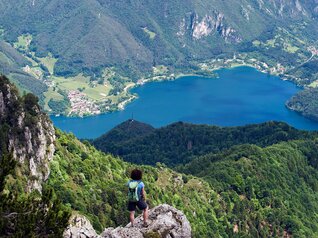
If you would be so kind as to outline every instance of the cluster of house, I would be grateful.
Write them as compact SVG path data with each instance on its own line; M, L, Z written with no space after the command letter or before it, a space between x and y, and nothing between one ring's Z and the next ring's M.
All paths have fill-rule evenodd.
M93 102L87 99L87 96L83 93L77 90L70 90L68 94L68 98L71 104L71 109L69 113L69 115L83 116L88 115L96 115L101 113L101 112L98 106Z
M318 55L318 48L317 50L314 46L310 46L309 48L308 46L308 50L312 53L313 56Z

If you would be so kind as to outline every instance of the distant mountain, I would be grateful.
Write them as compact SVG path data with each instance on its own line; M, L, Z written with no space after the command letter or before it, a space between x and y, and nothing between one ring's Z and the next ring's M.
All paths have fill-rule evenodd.
M300 113L304 116L310 118L310 119L318 121L318 88L310 88L300 92L294 96L289 100L286 102L286 106L290 109L296 111Z
M205 125L197 125L179 122L157 129L145 129L146 133L139 133L137 129L133 134L131 124L145 128L150 128L150 126L137 122L126 121L104 135L96 139L92 142L95 147L102 151L114 154L120 156L127 161L142 164L147 164L154 165L158 162L164 163L169 166L173 167L178 164L184 164L190 161L197 156L209 153L215 153L231 147L235 145L246 144L255 144L261 146L266 146L283 141L308 138L312 138L318 135L315 133L300 131L284 123L278 122L268 122L260 124L237 127L221 127Z
M118 143L129 140L134 139L138 137L145 136L155 131L155 128L154 128L150 125L130 119L122 123L114 128L108 133L100 137L99 141L102 143L107 141L110 142L114 143ZM102 144L100 144L99 147L102 147Z
M208 59L222 53L234 53L241 43L270 36L276 28L283 27L287 29L294 24L307 22L307 27L294 33L297 35L310 30L311 36L305 36L314 39L318 29L313 27L318 15L318 3L314 0L301 1L295 0L252 1L238 0L222 1L218 0L182 1L126 1L74 0L61 2L57 0L50 1L46 0L18 0L14 2L7 0L3 0L0 5L1 14L0 19L0 24L4 29L4 38L11 42L15 41L21 34L30 33L33 37L31 47L37 55L46 56L50 51L58 60L55 70L57 75L65 75L83 72L98 72L102 67L115 66L120 68L140 71L145 69L150 70L153 64L171 65L175 67L187 65L189 60L197 60Z
M318 56L317 30L318 4L316 0L301 1L297 0L232 0L140 1L130 1L72 0L68 1L48 0L19 0L15 1L3 0L0 4L0 71L10 77L22 91L32 92L39 96L42 107L50 113L80 116L97 114L117 110L135 97L127 90L138 84L143 84L147 81L174 78L181 73L194 73L202 75L213 75L213 69L238 65L250 65L264 71L290 79L301 85L309 85L318 79L314 63ZM81 106L71 102L81 101ZM69 94L75 90L78 94Z

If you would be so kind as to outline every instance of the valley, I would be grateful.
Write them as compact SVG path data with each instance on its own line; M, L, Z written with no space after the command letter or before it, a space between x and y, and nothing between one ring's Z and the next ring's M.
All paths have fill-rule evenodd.
M21 0L14 7L6 0L1 7L9 9L1 18L1 41L8 45L0 51L0 71L7 75L20 87L21 91L32 92L37 95L44 110L53 115L76 116L82 117L107 113L123 109L138 97L127 90L152 81L172 80L184 75L215 76L216 69L245 65L254 67L261 71L292 81L306 88L317 86L317 71L314 66L317 62L317 40L318 31L315 26L316 10L317 5L314 0L302 4L297 1L270 3L242 1L233 2L233 7L216 0L210 1L200 0L200 4L192 1L185 5L178 1L160 6L155 3L148 3L144 6L139 4L125 4L121 1L117 3L102 3L96 0L90 5L85 1L59 4L55 2L48 6L45 1L24 4ZM19 24L12 20L14 12L18 12L19 19L26 19ZM16 34L10 31L10 23L17 28ZM127 15L131 18L130 22L123 21ZM49 16L45 24L39 20ZM74 31L65 31L70 26ZM57 6L61 11L54 13ZM82 9L88 9L81 15Z
M270 237L299 238L318 237L318 0L169 0L156 1L98 0L0 0L0 237L40 237L89 238L93 237L110 238L163 238L172 237L195 238ZM134 192L136 200L144 199L149 209L149 219L146 223L146 210L133 213L127 209L127 202L132 203L126 191ZM143 190L138 184L136 190L127 190L128 181L136 179L131 173L137 168L142 171ZM132 217L142 212L144 216L132 221Z

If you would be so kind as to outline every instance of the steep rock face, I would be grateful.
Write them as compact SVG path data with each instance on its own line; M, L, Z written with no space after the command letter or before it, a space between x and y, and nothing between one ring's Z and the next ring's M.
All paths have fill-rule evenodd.
M262 10L266 13L270 15L282 17L284 18L287 15L295 17L303 16L307 16L310 15L309 9L307 10L299 0L273 0L267 1L261 0L257 0L258 5L260 10ZM305 4L308 5L308 3Z
M153 237L163 237L186 238L191 237L191 227L189 222L186 217L182 212L167 204L163 204L154 208L149 211L149 226L145 228L143 226L143 220L142 216L136 217L134 227L131 227L129 223L126 227L108 228L100 235L96 234L88 220L82 216L76 216L71 219L71 223L68 228L64 233L64 238L80 238L85 237L89 238L93 237L106 238L117 238L132 237L136 238Z
M225 18L223 13L215 12L210 15L206 15L201 19L197 13L192 13L189 18L183 18L179 26L179 30L176 35L179 37L184 36L189 30L193 39L196 40L206 37L210 35L217 34L221 36L226 42L237 43L241 42L241 38L235 29L227 25Z
M26 184L25 191L29 192L36 189L41 192L41 184L49 177L49 166L48 162L53 158L54 149L55 132L52 124L47 116L41 112L37 102L37 98L30 94L28 94L22 98L19 97L16 88L9 83L8 79L1 75L0 80L0 122L1 126L6 132L2 139L3 152L0 149L0 155L7 152L18 162L19 166L20 174L25 177Z

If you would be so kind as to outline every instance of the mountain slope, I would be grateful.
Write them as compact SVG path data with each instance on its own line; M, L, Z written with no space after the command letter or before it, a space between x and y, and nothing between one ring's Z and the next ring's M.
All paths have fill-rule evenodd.
M91 221L95 229L100 232L106 227L112 227L122 225L126 225L128 221L126 184L129 179L130 171L137 167L143 170L144 175L143 180L146 185L147 199L150 207L165 203L169 204L184 212L190 222L195 237L215 237L219 234L225 234L226 230L222 221L219 221L213 218L216 214L219 205L216 198L217 195L207 183L192 176L185 176L169 169L163 166L153 167L130 164L112 156L103 154L90 145L81 143L73 136L57 131L57 151L51 165L51 173L48 184L52 186L63 203L68 205L74 210L78 211L88 217ZM210 227L209 223L213 223Z
M318 4L316 0L299 1L277 0L268 1L236 0L223 1L219 0L155 1L128 1L74 0L63 2L56 0L19 0L15 1L3 0L0 5L0 44L9 44L17 50L26 63L8 66L8 57L1 57L5 52L0 48L0 69L5 68L4 73L11 73L14 80L25 90L35 93L40 97L42 105L47 112L68 115L90 115L115 110L135 98L129 91L131 87L153 80L174 78L181 73L194 73L202 75L211 75L216 68L238 65L251 65L257 68L292 80L301 85L308 85L318 80L315 68L311 65L317 57L317 40L318 33L317 24ZM71 105L72 98L69 94L76 91L85 105L83 110L79 110L77 105ZM37 84L30 84L25 80L30 80Z
M278 122L268 122L260 124L237 127L222 127L203 125L195 125L181 122L172 124L158 129L153 130L146 134L140 133L132 133L135 124L138 125L141 123L134 121L128 121L121 124L99 138L92 141L93 145L100 150L120 156L127 161L142 164L147 164L154 165L158 162L165 163L167 166L172 167L178 164L184 164L192 160L194 157L208 153L215 153L239 144L255 144L261 146L265 146L288 140L311 138L317 136L317 133L306 132L297 130L284 123Z
M231 229L226 230L227 236L250 237L315 237L318 233L317 219L318 203L317 191L318 187L317 146L317 133L307 133L296 130L283 123L270 123L232 128L222 128L207 126L200 126L178 123L159 129L143 137L131 138L126 141L114 143L117 151L126 152L130 150L130 154L122 155L128 160L132 158L137 160L141 163L153 163L163 160L175 169L188 175L200 177L209 183L218 196L218 201L222 208L218 211L224 214L219 217L220 213L216 212L216 217L219 221L224 219L227 223L231 224ZM193 150L199 150L189 156L186 150L189 134L198 142L201 135L202 146L193 142ZM107 140L107 134L103 139L110 144L112 140ZM190 162L184 165L179 165L186 162L188 157ZM122 133L124 132L123 124L121 125Z
M262 237L280 237L290 235L297 237L316 237L318 234L318 219L316 215L318 208L318 200L317 191L318 187L317 146L317 140L313 141L301 141L285 142L268 147L263 149L256 146L249 145L236 147L219 154L210 154L194 160L183 168L182 171L188 173L201 177L210 183L217 192L227 197L228 204L232 204L228 208L234 215L231 219L237 226L237 233L243 235L247 230L254 238L258 232L262 232Z
M23 236L34 237L46 237L61 236L64 230L67 225L70 214L70 210L62 204L55 194L53 189L44 184L50 174L49 162L53 157L55 136L53 127L47 116L39 111L39 107L37 103L37 99L34 95L28 94L23 97L19 97L16 88L10 84L8 79L4 76L0 76L0 231L1 237L19 237Z
M6 30L6 37L12 41L25 32L31 33L34 37L33 45L37 54L45 54L49 51L60 58L57 65L57 72L63 73L72 72L78 72L78 67L85 67L92 69L113 64L119 66L127 63L142 68L150 68L154 60L161 64L167 64L170 60L187 57L202 58L214 56L208 53L207 49L216 49L218 40L223 39L221 45L227 42L249 41L256 38L271 28L273 21L277 26L310 19L317 16L317 1L311 0L301 3L297 0L289 1L270 1L265 3L261 1L210 1L202 0L198 1L150 2L135 1L131 2L123 1L109 2L95 0L90 2L85 0L64 2L56 1L28 1L20 0L13 3L7 0L0 5L0 9L3 13L1 19L2 25ZM143 32L143 27L155 32L156 36L153 42L147 38L147 33ZM41 21L45 18L45 22Z
M229 129L230 133L222 128L208 127L219 133L220 139L236 133L247 142L263 145L264 148L249 144L235 146L228 149L226 144L214 153L207 147L204 155L193 158L189 164L177 168L185 174L171 170L158 162L157 167L139 166L144 173L148 201L151 207L161 203L168 203L183 211L191 223L194 237L313 237L317 237L318 189L318 145L315 133L300 132L281 123L266 123L259 126L250 126ZM39 109L36 98L32 95L26 95L22 98L18 97L16 89L8 83L8 79L1 77L0 84L0 219L0 233L6 236L60 237L66 227L71 211L88 216L95 228L100 231L107 226L126 224L128 219L126 208L126 189L125 184L128 180L130 171L137 166L97 150L87 142L81 142L73 135L53 130L51 122ZM151 135L153 128L137 122L134 128L130 122L123 125ZM163 129L167 132L175 127L193 126L179 123ZM273 144L289 138L298 140ZM178 148L176 143L171 149ZM197 126L204 131L205 127ZM130 135L136 136L131 130Z

